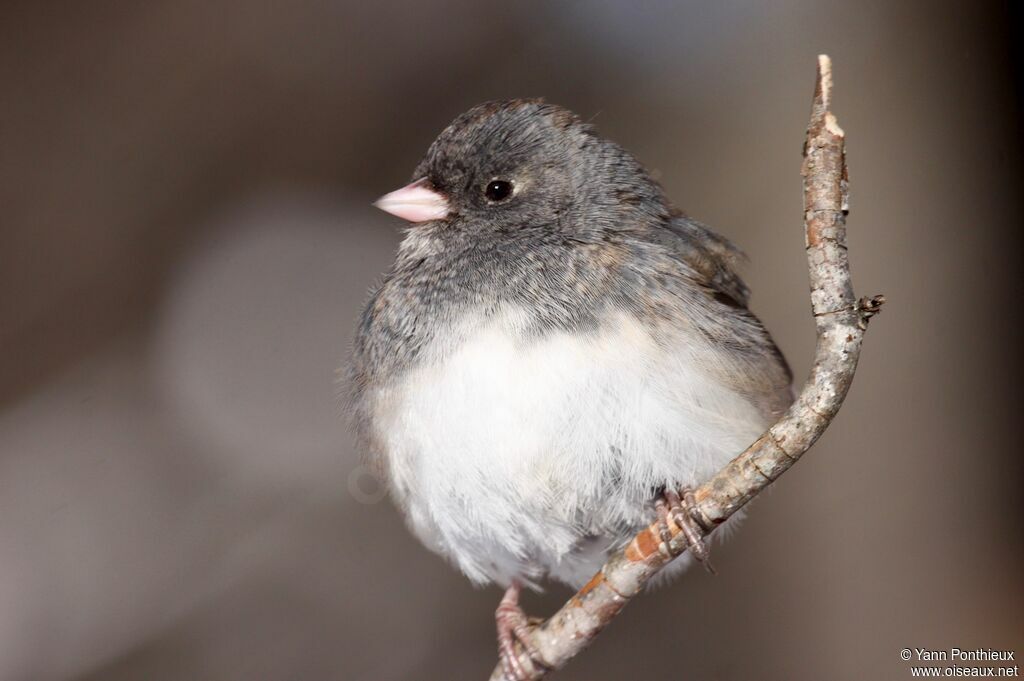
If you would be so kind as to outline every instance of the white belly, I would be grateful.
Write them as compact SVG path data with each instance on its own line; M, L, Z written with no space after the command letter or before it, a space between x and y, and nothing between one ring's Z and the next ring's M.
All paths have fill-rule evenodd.
M555 333L536 341L522 338L514 314L484 325L466 324L458 349L405 375L397 385L375 396L374 428L386 454L395 495L406 506L413 529L431 546L452 558L472 580L504 583L514 577L531 579L547 572L575 575L574 560L587 561L581 568L587 575L602 552L591 556L594 541L614 541L648 520L645 505L663 484L693 484L707 478L762 433L765 418L746 400L711 380L700 365L713 357L707 348L675 342L669 350L627 317L603 325L604 332L583 335Z

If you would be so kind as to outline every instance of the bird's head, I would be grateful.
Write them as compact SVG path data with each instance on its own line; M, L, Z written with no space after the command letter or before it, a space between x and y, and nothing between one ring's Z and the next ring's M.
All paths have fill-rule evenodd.
M568 110L536 99L484 103L457 117L432 144L407 186L381 197L375 206L413 223L443 221L455 229L479 232L511 233L526 229L554 229L585 236L628 225L630 221L662 218L669 212L660 188L628 152L596 135L591 127Z

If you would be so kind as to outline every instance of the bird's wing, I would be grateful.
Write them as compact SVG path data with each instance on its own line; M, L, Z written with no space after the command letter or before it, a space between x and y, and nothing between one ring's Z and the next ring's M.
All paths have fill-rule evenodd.
M699 283L708 288L713 296L721 302L740 308L747 308L749 297L749 289L737 273L736 267L746 259L744 253L729 240L716 233L701 223L683 216L676 216L665 224L663 229L658 230L658 239L689 266L700 279Z
M691 317L710 339L733 359L740 374L736 379L775 417L792 401L792 372L787 362L760 320L748 309L749 291L736 269L746 258L740 249L704 225L678 214L658 229L651 230L646 239L657 244L682 266L686 277L710 298L707 304L698 304L691 311Z

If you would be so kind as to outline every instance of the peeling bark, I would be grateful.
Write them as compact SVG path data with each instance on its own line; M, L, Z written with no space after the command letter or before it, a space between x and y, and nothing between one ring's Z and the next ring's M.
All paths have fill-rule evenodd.
M850 276L846 240L846 213L848 209L848 186L843 133L830 109L832 90L831 60L823 54L818 59L817 80L805 146L803 166L804 216L812 311L816 322L817 342L814 366L801 392L788 411L755 442L718 473L694 491L696 510L704 535L716 528L787 470L813 445L837 413L852 382L868 320L881 309L883 296L856 300ZM658 571L688 548L680 528L669 522L671 540L666 547L657 524L644 528L623 550L613 555L598 573L553 616L531 630L532 643L544 666L537 665L520 649L520 660L536 680L550 671L560 669L593 640ZM500 662L490 677L492 681L502 681L504 674Z

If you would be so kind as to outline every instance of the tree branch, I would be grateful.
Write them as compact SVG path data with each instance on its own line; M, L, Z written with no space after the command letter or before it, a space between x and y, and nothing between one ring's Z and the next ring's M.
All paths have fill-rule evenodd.
M789 410L755 442L707 482L695 490L696 513L705 534L719 526L789 468L812 446L838 412L852 381L869 318L878 312L885 299L881 296L856 300L851 282L846 244L847 180L843 133L831 111L832 79L830 58L822 54L818 59L817 79L802 166L804 194L804 219L812 308L817 330L815 362L807 382ZM638 533L624 549L610 557L602 569L552 617L531 630L532 643L543 664L539 666L519 648L521 663L538 680L549 671L560 669L594 639L658 571L686 549L686 541L680 529L670 522L671 541L665 546L657 522ZM492 681L504 680L502 665L498 664L490 677Z

